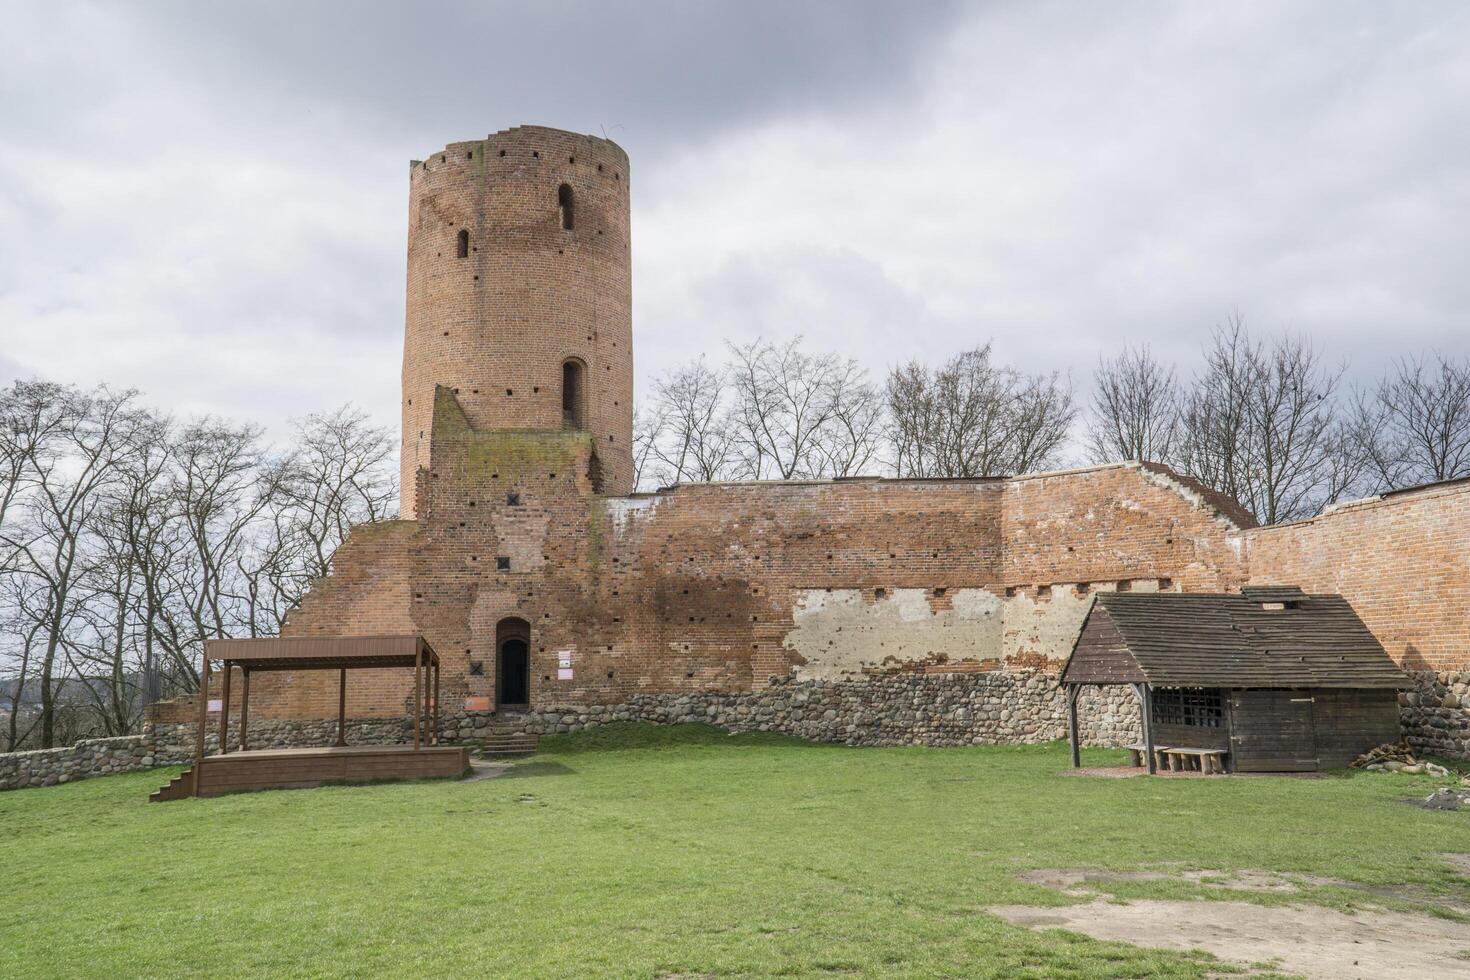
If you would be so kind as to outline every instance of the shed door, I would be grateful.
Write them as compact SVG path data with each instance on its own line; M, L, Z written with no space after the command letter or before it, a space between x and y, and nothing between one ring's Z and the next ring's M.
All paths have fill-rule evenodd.
M1310 690L1269 689L1265 690L1236 690L1231 695L1231 739L1234 768L1241 772L1313 771L1318 768L1314 728L1313 699Z

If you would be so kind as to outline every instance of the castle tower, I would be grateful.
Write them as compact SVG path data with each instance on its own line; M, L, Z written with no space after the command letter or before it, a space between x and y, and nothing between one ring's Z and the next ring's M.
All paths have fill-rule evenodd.
M402 383L401 513L414 517L416 472L428 462L435 385L453 390L472 425L479 429L582 429L593 437L604 493L632 492L632 383L629 179L627 154L611 141L548 128L522 126L477 141L453 143L425 160L411 162L407 274L407 308Z

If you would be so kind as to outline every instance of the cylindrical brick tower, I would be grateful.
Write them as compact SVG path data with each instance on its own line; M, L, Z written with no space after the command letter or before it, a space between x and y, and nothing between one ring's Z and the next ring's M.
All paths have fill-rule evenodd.
M608 140L543 127L525 126L496 133L481 141L455 143L411 166L407 272L407 309L402 384L401 513L414 517L416 471L428 463L435 384L451 388L476 429L582 429L593 436L605 493L632 492L632 380L629 179L627 154Z

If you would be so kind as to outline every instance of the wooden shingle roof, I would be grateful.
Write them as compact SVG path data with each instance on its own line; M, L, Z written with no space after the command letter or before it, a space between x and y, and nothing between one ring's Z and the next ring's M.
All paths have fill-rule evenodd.
M1248 588L1243 594L1138 593L1098 593L1062 679L1093 684L1103 679L1092 660L1100 654L1087 640L1105 631L1112 638L1107 656L1124 659L1111 668L1127 675L1130 660L1145 681L1160 687L1270 687L1393 688L1406 686L1406 678L1344 598L1334 594L1308 595L1293 586Z

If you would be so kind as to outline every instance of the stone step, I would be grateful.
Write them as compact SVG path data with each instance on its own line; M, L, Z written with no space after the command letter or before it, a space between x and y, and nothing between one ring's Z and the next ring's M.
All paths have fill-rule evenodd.
M535 752L539 740L538 736L521 733L493 733L477 736L476 740L480 742L479 753L485 757L499 757L528 755Z

